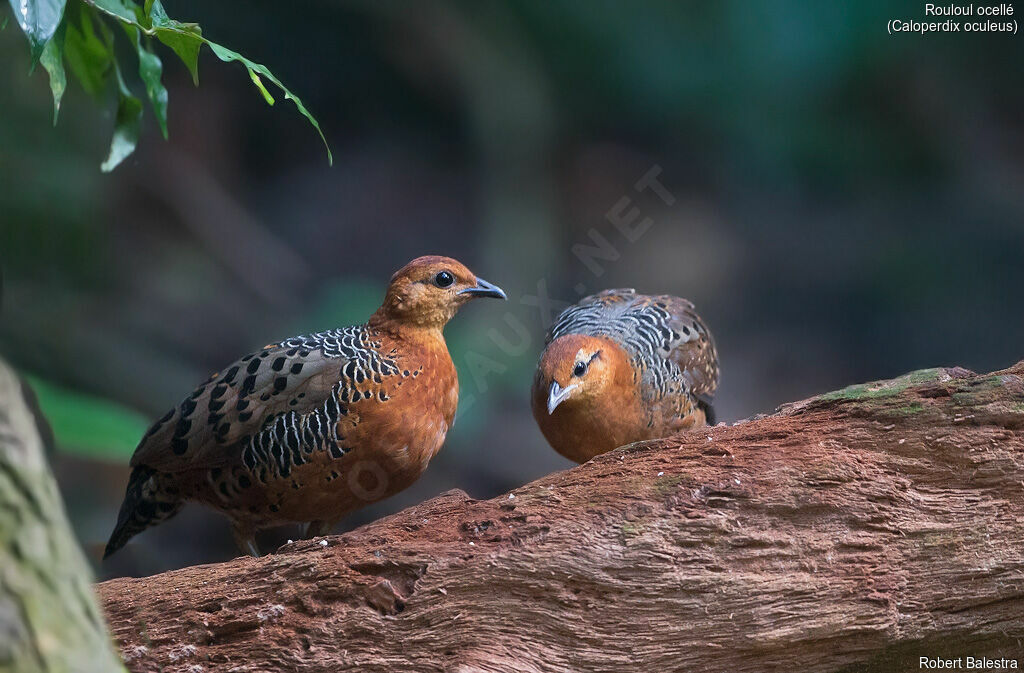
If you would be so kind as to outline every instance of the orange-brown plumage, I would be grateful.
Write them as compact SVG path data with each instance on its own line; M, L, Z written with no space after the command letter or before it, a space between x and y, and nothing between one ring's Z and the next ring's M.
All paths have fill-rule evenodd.
M463 304L477 296L505 297L500 289L475 277L464 265L450 258L432 256L415 259L393 275L382 305L365 324L288 339L245 357L212 376L149 430L132 457L133 474L106 555L118 550L133 535L174 515L186 501L196 501L221 511L231 519L237 542L244 552L257 553L252 539L255 529L291 522L307 522L309 534L323 534L346 513L400 491L416 480L440 448L454 420L458 398L458 379L441 330Z
M610 290L586 298L562 312L550 330L534 378L531 401L534 417L547 440L559 453L579 463L631 442L666 436L694 427L705 425L709 420L711 398L718 384L718 363L713 338L690 302L676 297L639 295L632 290Z

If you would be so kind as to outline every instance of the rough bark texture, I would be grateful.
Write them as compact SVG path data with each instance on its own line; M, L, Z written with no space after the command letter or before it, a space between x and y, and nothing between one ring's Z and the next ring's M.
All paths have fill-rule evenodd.
M122 671L91 588L92 577L67 522L57 486L48 468L30 393L0 359L0 673L50 673L79 672L114 673Z
M1024 361L1010 370L979 376L961 369L926 370L889 381L852 387L784 407L774 415L623 448L486 502L455 491L345 535L289 545L266 557L188 568L148 578L111 580L98 588L128 666L135 671L655 671L918 671L918 656L1014 658L1024 662Z

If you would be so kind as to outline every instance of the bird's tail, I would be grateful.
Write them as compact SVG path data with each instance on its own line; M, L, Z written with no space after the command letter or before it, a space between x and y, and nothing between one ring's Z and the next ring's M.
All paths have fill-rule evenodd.
M707 426L714 426L716 423L716 416L710 400L701 396L698 400L698 407L704 411Z
M122 547L133 537L144 530L160 523L176 514L184 504L180 498L171 496L159 488L158 476L155 470L144 466L133 468L119 514L117 523L106 546L103 559L107 558Z

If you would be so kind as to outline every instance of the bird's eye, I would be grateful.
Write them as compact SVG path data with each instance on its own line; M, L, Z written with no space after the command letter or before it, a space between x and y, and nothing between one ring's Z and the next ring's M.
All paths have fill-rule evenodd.
M573 372L573 376L578 377L582 377L587 371L588 367L586 363L579 362L575 366Z
M441 288L445 288L451 286L455 281L453 274L448 271L442 271L437 273L434 279L435 284Z

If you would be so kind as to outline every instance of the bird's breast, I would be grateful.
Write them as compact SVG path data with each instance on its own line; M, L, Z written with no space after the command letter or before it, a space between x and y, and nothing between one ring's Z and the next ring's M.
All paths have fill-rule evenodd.
M442 348L414 344L398 351L399 374L384 382L388 387L387 399L361 408L359 403L352 410L359 414L365 454L373 454L402 485L418 477L440 449L453 422L458 402L458 382L455 369L447 350L442 344Z

